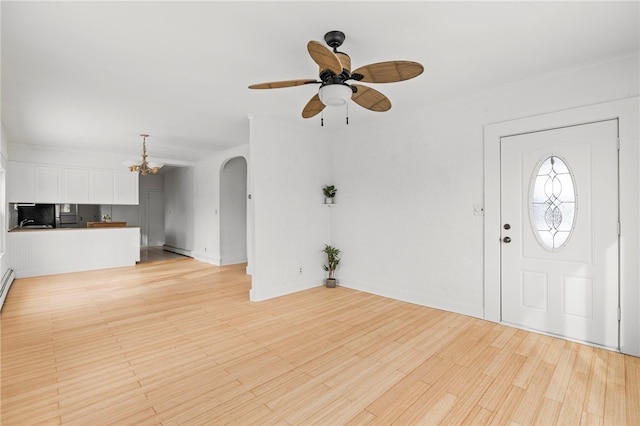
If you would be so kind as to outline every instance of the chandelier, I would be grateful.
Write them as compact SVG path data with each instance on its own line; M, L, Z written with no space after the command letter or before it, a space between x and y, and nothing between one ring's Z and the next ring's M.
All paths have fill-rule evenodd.
M141 174L139 175L145 176L149 174L156 174L163 165L158 163L152 162L147 162L146 142L146 138L150 136L147 134L140 134L143 138L143 143L142 164L137 164L132 161L125 163L131 172L137 172Z

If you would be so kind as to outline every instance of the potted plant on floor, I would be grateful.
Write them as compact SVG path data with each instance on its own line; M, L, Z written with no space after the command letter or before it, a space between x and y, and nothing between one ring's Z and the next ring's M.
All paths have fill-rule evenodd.
M336 287L336 279L334 276L335 271L340 262L340 250L330 245L325 245L325 248L323 250L327 257L327 263L323 266L324 270L328 272L328 276L326 280L326 287L331 288Z
M334 185L325 185L323 188L323 193L325 197L325 204L333 204L333 198L335 197L337 190Z

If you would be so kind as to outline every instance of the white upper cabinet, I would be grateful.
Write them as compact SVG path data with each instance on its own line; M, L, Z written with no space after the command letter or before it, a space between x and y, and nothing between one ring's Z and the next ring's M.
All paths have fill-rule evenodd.
M13 203L62 203L85 204L110 204L137 205L139 201L138 174L127 171L120 171L97 169L66 167L20 162L13 162L9 161L7 179L7 201Z
M139 197L138 180L139 176L138 173L126 172L114 172L114 199L113 204L133 204L137 205L139 202Z
M138 205L138 174L130 172L122 172L103 170L92 170L90 173L90 203L95 204Z
M31 203L35 202L35 165L31 163L13 162L8 162L7 187L7 202L26 203Z
M66 203L82 204L89 202L89 169L79 169L65 168L63 171L63 188L62 199Z
M107 170L91 170L89 176L89 202L93 204L113 204L114 196L114 172Z
M40 203L58 203L63 202L61 194L61 174L62 169L59 167L55 167L36 165L35 168L35 202Z

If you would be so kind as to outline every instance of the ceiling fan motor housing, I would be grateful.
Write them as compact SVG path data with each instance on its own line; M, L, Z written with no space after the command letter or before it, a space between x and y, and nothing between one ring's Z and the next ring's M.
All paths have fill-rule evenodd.
M335 31L330 31L325 34L324 39L327 44L328 45L335 50L336 48L341 46L345 39L345 35L342 31L334 30Z

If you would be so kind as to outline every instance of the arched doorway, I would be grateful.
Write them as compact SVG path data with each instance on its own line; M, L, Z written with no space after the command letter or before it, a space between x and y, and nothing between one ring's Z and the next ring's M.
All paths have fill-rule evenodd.
M244 157L236 157L227 161L221 168L220 185L220 265L226 265L247 262L247 163Z

